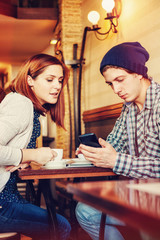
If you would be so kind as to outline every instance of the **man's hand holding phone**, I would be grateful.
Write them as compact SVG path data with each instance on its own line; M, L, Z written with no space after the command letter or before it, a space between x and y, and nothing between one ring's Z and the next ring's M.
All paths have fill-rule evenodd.
M82 143L82 139L81 142L82 144L79 145L79 147L77 151L76 150L76 154L82 153L84 155L85 159L91 161L94 165L98 167L113 168L115 164L117 155L117 153L111 144L110 144L101 138L100 138L97 140L94 141L98 141L99 147L96 146L96 147L89 143L91 142L89 140L87 143L86 139ZM87 137L85 135L84 137L85 139ZM89 146L89 144L91 145L93 146ZM92 133L91 135L93 135Z
M79 137L80 144L81 143L88 146L97 147L101 147L101 145L99 143L97 136L93 133L89 133L81 135Z

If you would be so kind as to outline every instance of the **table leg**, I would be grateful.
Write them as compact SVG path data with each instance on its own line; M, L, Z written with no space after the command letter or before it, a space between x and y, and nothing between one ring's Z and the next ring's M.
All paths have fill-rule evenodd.
M54 203L54 199L53 199L51 190L50 185L50 180L48 179L42 179L40 180L39 181L39 186L40 190L42 193L44 197L45 201L49 216L50 226L50 239L53 240L59 240L58 228L58 224L56 214L56 209Z
M26 180L26 184L27 182L26 187L26 200L34 204L36 204L36 194L33 184L33 180Z
M106 214L102 213L101 218L100 226L99 235L99 240L104 240L105 227L106 219Z

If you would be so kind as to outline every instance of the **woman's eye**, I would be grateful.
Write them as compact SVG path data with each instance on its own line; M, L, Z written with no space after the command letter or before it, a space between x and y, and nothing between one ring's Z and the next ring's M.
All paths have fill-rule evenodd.
M54 79L46 79L48 83L49 82L56 82L58 80ZM59 79L58 81L61 85L63 83L63 79Z

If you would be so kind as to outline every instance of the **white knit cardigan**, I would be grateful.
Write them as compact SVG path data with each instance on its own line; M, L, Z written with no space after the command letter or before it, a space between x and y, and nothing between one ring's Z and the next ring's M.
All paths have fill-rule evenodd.
M30 99L20 94L16 93L9 93L3 100L0 104L0 193L4 189L5 185L10 177L10 172L5 171L5 166L12 165L16 166L20 163L21 159L21 149L26 148L30 140L33 128L33 105Z

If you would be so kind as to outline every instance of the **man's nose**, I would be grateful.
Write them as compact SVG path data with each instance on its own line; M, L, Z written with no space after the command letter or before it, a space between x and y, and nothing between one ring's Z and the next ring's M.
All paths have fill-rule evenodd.
M114 84L113 86L113 90L115 94L118 94L120 91L120 85L118 84Z

